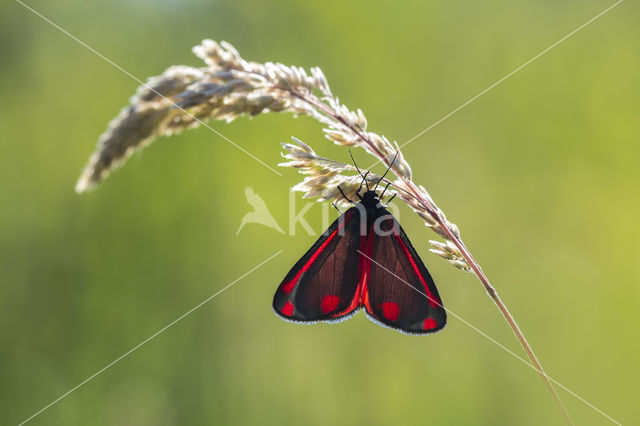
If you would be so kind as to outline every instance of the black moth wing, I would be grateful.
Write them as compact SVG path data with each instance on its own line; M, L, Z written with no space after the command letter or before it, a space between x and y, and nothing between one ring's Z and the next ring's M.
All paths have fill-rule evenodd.
M428 334L438 331L446 325L446 313L433 279L399 223L386 209L380 207L376 210L374 219L369 229L374 239L370 252L366 254L371 258L368 276L366 282L367 293L364 298L364 303L368 316L377 322L405 333L416 334Z
M358 250L361 242L360 219L361 215L358 209L353 207L340 216L320 237L293 267L278 288L274 296L273 309L283 319L302 322L325 321L337 320L355 312L360 307L360 297L357 293L361 267L361 262Z

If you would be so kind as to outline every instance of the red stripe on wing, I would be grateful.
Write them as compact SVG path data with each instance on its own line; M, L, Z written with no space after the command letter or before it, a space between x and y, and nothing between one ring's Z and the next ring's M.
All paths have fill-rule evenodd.
M309 259L298 272L291 280L282 285L281 289L285 294L289 294L291 292L302 275L305 272L311 267L318 257L324 250L327 246L335 237L341 229L346 224L350 217L347 217L344 222L339 225L327 238L323 243L313 254Z
M367 310L372 311L370 304L369 295L367 289L367 282L369 277L372 260L371 262L373 251L373 245L375 233L371 228L367 236L362 236L361 239L360 259L361 265L360 269L361 279L359 283L360 297L360 302Z
M401 247L403 251L409 260L413 270L417 277L418 277L424 288L430 305L435 308L441 307L442 305L439 299L433 295L428 287L426 282L419 269L408 248L395 229L393 230L394 236Z

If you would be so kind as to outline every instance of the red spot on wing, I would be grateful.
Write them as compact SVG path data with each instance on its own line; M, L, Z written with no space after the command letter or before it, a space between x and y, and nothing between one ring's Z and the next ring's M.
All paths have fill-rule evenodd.
M400 309L398 304L394 302L384 302L382 305L382 313L385 318L391 321L395 322L397 319L399 315Z
M338 306L339 301L339 297L337 296L331 295L328 295L324 296L321 302L321 309L324 314L326 314L335 310Z
M433 295L428 287L426 282L423 277L415 261L408 248L404 242L398 234L394 227L394 235L398 242L400 246L409 260L413 270L416 275L419 279L422 284L429 302L430 306L437 308L442 306L440 300ZM393 227L393 221L392 224Z
M282 313L287 316L291 316L293 312L294 307L293 304L289 301L288 300L282 309Z
M423 327L424 330L429 330L437 328L437 324L434 318L428 318L426 319L425 319Z
M309 259L298 272L291 280L283 284L281 288L285 294L289 294L293 289L304 272L306 272L313 264L316 260L318 256L322 253L327 246L335 237L340 229L346 224L349 219L351 215L345 219L338 228L331 233L323 243L313 254Z

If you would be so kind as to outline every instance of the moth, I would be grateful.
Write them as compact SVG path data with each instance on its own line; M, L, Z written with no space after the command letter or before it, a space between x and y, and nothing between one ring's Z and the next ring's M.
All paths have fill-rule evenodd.
M308 323L321 321L334 322L347 319L363 307L368 317L378 324L409 334L429 334L440 330L446 325L446 313L442 301L432 277L411 243L405 231L380 201L389 184L379 196L376 190L384 175L373 190L369 189L366 177L361 175L368 188L362 195L362 182L356 194L360 202L349 200L338 186L344 198L355 205L338 217L291 269L277 289L273 302L273 308L277 315L288 321Z

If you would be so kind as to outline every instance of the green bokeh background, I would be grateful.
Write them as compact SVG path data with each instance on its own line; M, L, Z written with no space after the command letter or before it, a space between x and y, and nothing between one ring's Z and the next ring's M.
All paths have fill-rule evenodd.
M341 324L304 326L282 322L271 312L271 297L281 278L315 238L298 229L295 235L283 235L254 223L235 236L241 217L250 210L244 198L244 186L253 186L283 227L287 224L289 190L301 177L289 168L279 177L204 127L158 141L111 176L96 192L79 196L73 192L74 183L105 126L134 93L137 83L14 1L0 4L0 128L0 424L17 424L279 250L280 255L30 421L35 425L202 425L206 424L315 425L561 425L563 420L534 371L453 316L444 332L428 337L409 337L374 325L361 314ZM637 3L626 1L406 147L405 155L414 168L415 181L426 186L451 220L460 226L463 237L508 305L551 376L622 423L638 423L640 268L640 227L639 12ZM201 65L189 50L205 37L232 42L246 59L322 67L340 100L366 111L371 129L402 143L612 4L605 1L490 1L324 2L241 0L52 1L32 0L28 4L139 78L156 75L171 64ZM428 253L427 240L434 237L406 206L400 206L401 221L436 279L447 308L519 355L523 352L477 280ZM212 126L274 167L281 159L278 143L294 135L310 143L320 154L347 161L346 150L328 144L314 120L274 114ZM578 425L607 425L611 422L563 390L558 390ZM322 206L315 203L305 218L321 233ZM297 209L306 203L297 194Z

